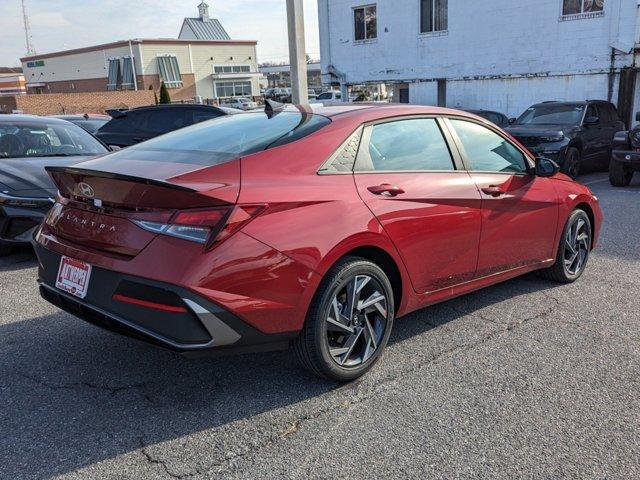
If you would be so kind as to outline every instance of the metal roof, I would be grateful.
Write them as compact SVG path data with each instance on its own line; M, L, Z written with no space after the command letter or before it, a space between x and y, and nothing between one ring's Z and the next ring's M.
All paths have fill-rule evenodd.
M221 24L218 19L211 19L207 21L204 21L200 18L185 18L184 22L189 26L197 39L202 40L230 40L231 38Z

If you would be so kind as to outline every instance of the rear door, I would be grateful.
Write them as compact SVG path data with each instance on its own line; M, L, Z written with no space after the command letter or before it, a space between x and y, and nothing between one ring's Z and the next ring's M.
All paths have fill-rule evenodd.
M482 226L480 242L477 276L484 277L523 266L536 264L554 258L556 229L558 221L559 200L551 179L538 177L530 173L532 165L523 152L497 130L491 129L484 125L465 119L451 119L449 124L472 177L479 189L482 197Z
M469 174L463 169L459 157L449 149L442 123L436 118L409 117L367 126L364 130L356 164L354 177L359 194L380 222L400 253L409 273L415 290L420 293L434 292L472 279L476 269L481 221L479 192Z

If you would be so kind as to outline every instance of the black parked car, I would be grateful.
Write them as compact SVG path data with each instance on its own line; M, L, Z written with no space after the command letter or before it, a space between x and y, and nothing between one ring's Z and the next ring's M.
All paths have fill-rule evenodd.
M108 152L106 147L83 129L67 121L53 118L24 115L0 115L0 256L8 254L13 246L29 243L36 228L53 205L57 190L49 176L45 171L44 166L68 166Z
M69 121L77 125L93 135L103 126L110 121L111 117L107 115L95 114L88 114L83 114L55 115L51 117Z
M483 118L493 123L501 128L505 128L510 125L510 119L504 114L499 112L487 110L465 110L468 112L474 114Z
M111 147L123 148L161 135L178 129L233 113L233 109L196 104L171 104L169 105L156 105L125 110L113 110L107 111L113 118L96 133L97 138Z
M631 131L621 131L617 133L614 138L612 155L610 163L609 172L610 183L614 186L620 187L629 185L635 172L640 170L640 125L636 125ZM636 121L640 122L640 112L636 116Z
M614 134L624 129L624 124L620 119L616 109L610 102L596 100L577 102L546 102L530 107L506 130L515 137L534 154L544 156L559 163L563 172L575 179L583 168L598 169L607 169L611 155Z

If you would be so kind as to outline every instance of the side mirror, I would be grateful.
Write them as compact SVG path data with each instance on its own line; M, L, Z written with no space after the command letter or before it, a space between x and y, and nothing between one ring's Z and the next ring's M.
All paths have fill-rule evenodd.
M596 125L598 124L600 120L598 116L589 116L585 118L584 123L585 126L591 126Z
M509 118L508 123L510 124L508 125L513 125L518 120L515 118Z
M557 163L552 160L545 157L537 157L535 161L535 175L541 177L551 177L555 175L560 171L560 167Z

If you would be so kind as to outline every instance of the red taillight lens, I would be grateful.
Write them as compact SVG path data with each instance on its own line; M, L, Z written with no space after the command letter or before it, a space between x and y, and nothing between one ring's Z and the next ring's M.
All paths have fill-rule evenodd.
M199 226L215 227L227 216L232 212L232 207L227 208L221 208L213 210L185 211L179 212L175 215L170 223L175 224L201 227Z
M176 213L169 223L161 223L142 220L134 220L135 224L148 231L205 244L208 249L225 240L247 223L258 215L265 209L267 205L238 205L240 206L184 211Z
M212 246L216 243L222 242L249 222L263 212L266 207L265 205L246 205L244 206L238 206L233 209L226 222L218 232L216 235L212 235L212 237L208 243L208 246Z

